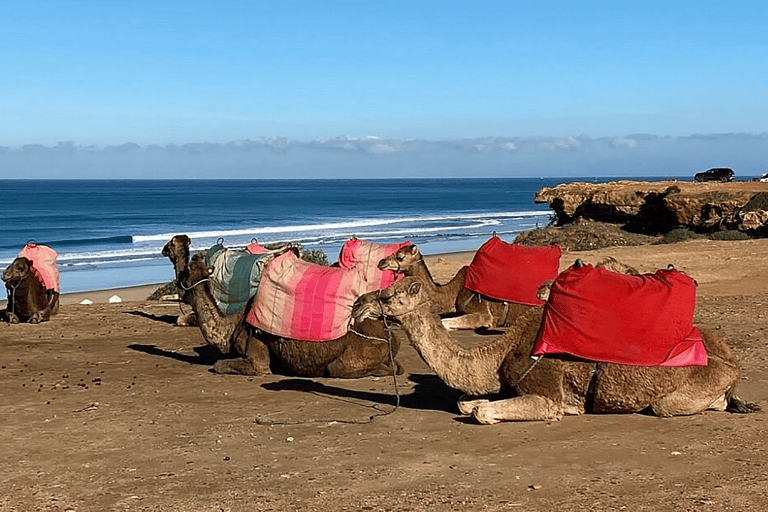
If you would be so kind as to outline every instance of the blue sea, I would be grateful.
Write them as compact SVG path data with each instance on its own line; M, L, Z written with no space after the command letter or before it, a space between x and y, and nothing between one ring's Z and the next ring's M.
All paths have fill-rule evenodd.
M547 204L534 205L533 198L539 188L557 185L562 179L404 179L382 180L3 180L0 204L0 266L7 267L28 240L49 245L57 251L62 293L88 291L169 282L174 276L170 262L159 251L174 234L190 235L195 250L208 248L221 239L226 247L242 247L255 240L261 243L299 241L306 249L322 249L330 262L336 262L341 245L352 236L381 244L410 240L426 254L474 250L495 233L509 242L520 232L547 225L552 213Z

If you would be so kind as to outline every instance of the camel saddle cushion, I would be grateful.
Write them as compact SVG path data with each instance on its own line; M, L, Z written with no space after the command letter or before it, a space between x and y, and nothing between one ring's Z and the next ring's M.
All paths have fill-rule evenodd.
M467 270L465 280L465 287L469 290L497 300L533 306L544 304L537 296L538 289L545 281L556 279L559 270L561 251L560 246L526 246L507 243L494 235L479 248Z
M380 260L394 253L403 246L410 245L409 241L393 244L377 244L364 241L356 238L351 238L341 248L338 262L340 267L348 269L357 268L361 270L363 279L368 285L368 289L362 293L386 288L403 277L390 270L380 270L377 265Z
M225 248L218 244L206 251L205 257L206 265L213 267L213 272L210 277L212 294L217 306L222 314L228 316L240 311L257 292L266 263L273 257L271 253L252 254L246 251Z
M265 248L256 242L253 242L247 246L246 245L245 251L250 254L264 254L272 252Z
M46 289L53 290L60 293L59 272L57 266L57 254L55 250L45 245L38 244L33 242L28 242L20 252L17 257L25 257L32 261L32 268L36 276L43 284Z
M281 337L305 341L321 342L340 338L346 334L351 323L353 302L367 289L363 274L358 268L349 269L319 265L299 259L293 252L286 252L270 261L266 266L257 295L245 320L257 328Z
M591 361L641 366L676 366L707 365L707 356L700 331L692 323L695 305L696 283L692 278L676 270L660 270L653 274L629 275L590 265L578 268L572 267L560 274L553 284L545 310L542 324L532 355L567 354Z

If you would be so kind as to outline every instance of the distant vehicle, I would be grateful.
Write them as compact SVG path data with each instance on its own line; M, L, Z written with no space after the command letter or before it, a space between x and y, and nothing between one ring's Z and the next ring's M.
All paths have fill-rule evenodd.
M762 174L759 178L754 178L754 181L764 182L768 182L768 173L764 173L766 174Z
M711 168L706 171L695 174L694 178L696 182L715 181L728 182L734 180L734 173L732 169L728 168Z

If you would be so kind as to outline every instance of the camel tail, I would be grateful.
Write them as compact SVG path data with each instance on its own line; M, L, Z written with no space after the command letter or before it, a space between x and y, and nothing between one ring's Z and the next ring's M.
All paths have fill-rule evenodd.
M733 413L745 414L757 412L761 410L761 406L756 403L744 401L737 396L733 394L733 389L727 393L727 404L726 411Z

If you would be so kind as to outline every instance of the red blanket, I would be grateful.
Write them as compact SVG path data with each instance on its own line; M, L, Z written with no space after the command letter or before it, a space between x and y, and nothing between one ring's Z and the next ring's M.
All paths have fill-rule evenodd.
M558 276L561 252L560 246L526 246L506 243L494 235L478 249L467 271L465 279L465 288L497 300L529 305L540 305L544 303L536 296L539 286L549 280L553 280Z
M692 323L695 304L696 283L692 278L676 270L660 270L653 274L627 275L588 265L578 268L571 267L558 276L552 287L537 341L533 349L533 355L556 354L570 354L586 360L641 366L674 366L707 365L707 356L700 332Z

